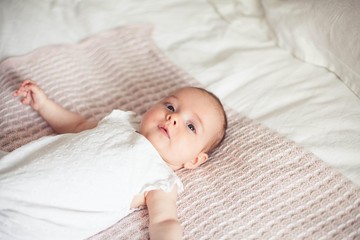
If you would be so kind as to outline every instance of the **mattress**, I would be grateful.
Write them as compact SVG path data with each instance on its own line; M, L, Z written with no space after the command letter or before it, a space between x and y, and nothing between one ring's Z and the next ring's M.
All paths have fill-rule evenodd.
M153 38L157 45L171 61L188 73L208 89L214 92L223 102L237 113L252 119L277 132L313 153L328 165L356 184L360 186L360 94L358 88L360 82L358 61L359 57L359 34L357 22L350 24L341 12L337 16L330 4L323 8L324 1L315 4L310 1L294 1L282 5L277 1L221 1L217 0L201 1L180 0L168 1L104 1L17 1L1 1L0 42L0 59L24 55L38 48L51 45L76 43L99 32L127 24L142 23L154 25ZM342 4L331 1L335 4L340 4L342 12L347 10L349 19L359 18L359 3L355 1L346 1ZM333 42L315 35L312 26L322 29L331 29L330 35ZM347 41L352 48L334 45L335 39L340 43ZM346 24L347 33L341 32L341 24ZM315 14L317 9L323 9L321 14ZM328 21L322 20L328 16L334 16ZM344 55L335 54L341 49ZM309 22L302 25L304 19ZM331 26L323 25L331 22Z
M150 1L61 1L17 1L1 1L2 14L0 43L0 59L24 54L41 46L52 44L74 43L99 31L130 23L150 23L155 25L154 37L157 43L171 59L220 97L226 103L240 113L258 120L308 149L332 166L338 169L353 181L360 185L360 100L333 72L298 59L286 50L278 46L276 37L265 18L265 14L260 2L232 1L159 1L155 4Z

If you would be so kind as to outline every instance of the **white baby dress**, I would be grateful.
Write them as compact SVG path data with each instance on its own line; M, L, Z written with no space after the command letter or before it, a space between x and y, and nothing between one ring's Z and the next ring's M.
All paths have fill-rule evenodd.
M183 185L172 169L168 167L147 139L134 131L138 128L139 120L134 113L115 110L101 121L96 128L84 131L80 133L45 137L23 146L0 159L0 239L4 240L31 239L85 239L112 225L131 212L130 203L135 195L154 189L162 189L169 192L175 185L182 192Z

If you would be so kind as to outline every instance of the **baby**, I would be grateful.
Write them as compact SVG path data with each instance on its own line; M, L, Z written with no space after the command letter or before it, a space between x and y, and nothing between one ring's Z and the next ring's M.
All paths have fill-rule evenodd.
M226 115L222 105L217 97L204 89L192 87L180 88L154 105L139 120L134 113L115 110L99 122L88 120L77 113L70 112L47 97L43 90L30 80L25 80L13 96L21 96L21 103L30 106L41 115L54 130L62 135L44 137L26 145L8 154L0 160L0 239L84 239L112 225L135 209L146 205L149 213L149 233L151 239L182 239L182 229L178 220L176 201L177 195L184 187L174 171L182 168L193 169L208 161L208 154L222 142L227 125Z

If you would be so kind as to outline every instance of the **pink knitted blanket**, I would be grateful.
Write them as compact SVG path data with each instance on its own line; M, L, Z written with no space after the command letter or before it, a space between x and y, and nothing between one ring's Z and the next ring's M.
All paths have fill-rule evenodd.
M294 143L254 121L242 116L228 108L229 126L225 142L212 156L209 162L195 170L180 170L178 174L184 183L185 191L179 196L178 205L180 219L184 229L184 239L336 239L360 239L360 189L316 157ZM28 107L24 107L11 95L24 78L32 78L47 92L50 97L69 109L80 112L90 118L99 119L106 115L114 108L119 108L143 113L149 106L176 88L186 85L200 85L193 78L171 62L167 58L156 46L151 37L151 26L125 26L96 35L77 44L44 47L24 56L9 59L0 64L0 150L10 151L30 141L53 133L46 123ZM148 239L147 225L148 221L147 210L142 210L134 213L90 239Z

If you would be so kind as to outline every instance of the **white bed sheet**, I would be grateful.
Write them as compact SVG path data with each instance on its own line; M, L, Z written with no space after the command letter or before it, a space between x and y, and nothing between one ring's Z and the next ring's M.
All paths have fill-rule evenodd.
M257 120L300 144L340 171L360 186L360 100L332 73L325 69L300 61L276 45L276 40L266 22L259 1L249 1L159 0L155 1L111 0L64 1L10 0L0 1L0 59L25 54L32 50L45 45L54 44L74 43L94 33L121 25L137 23L152 23L155 27L154 37L160 48L174 61L216 94L228 105L240 113Z

